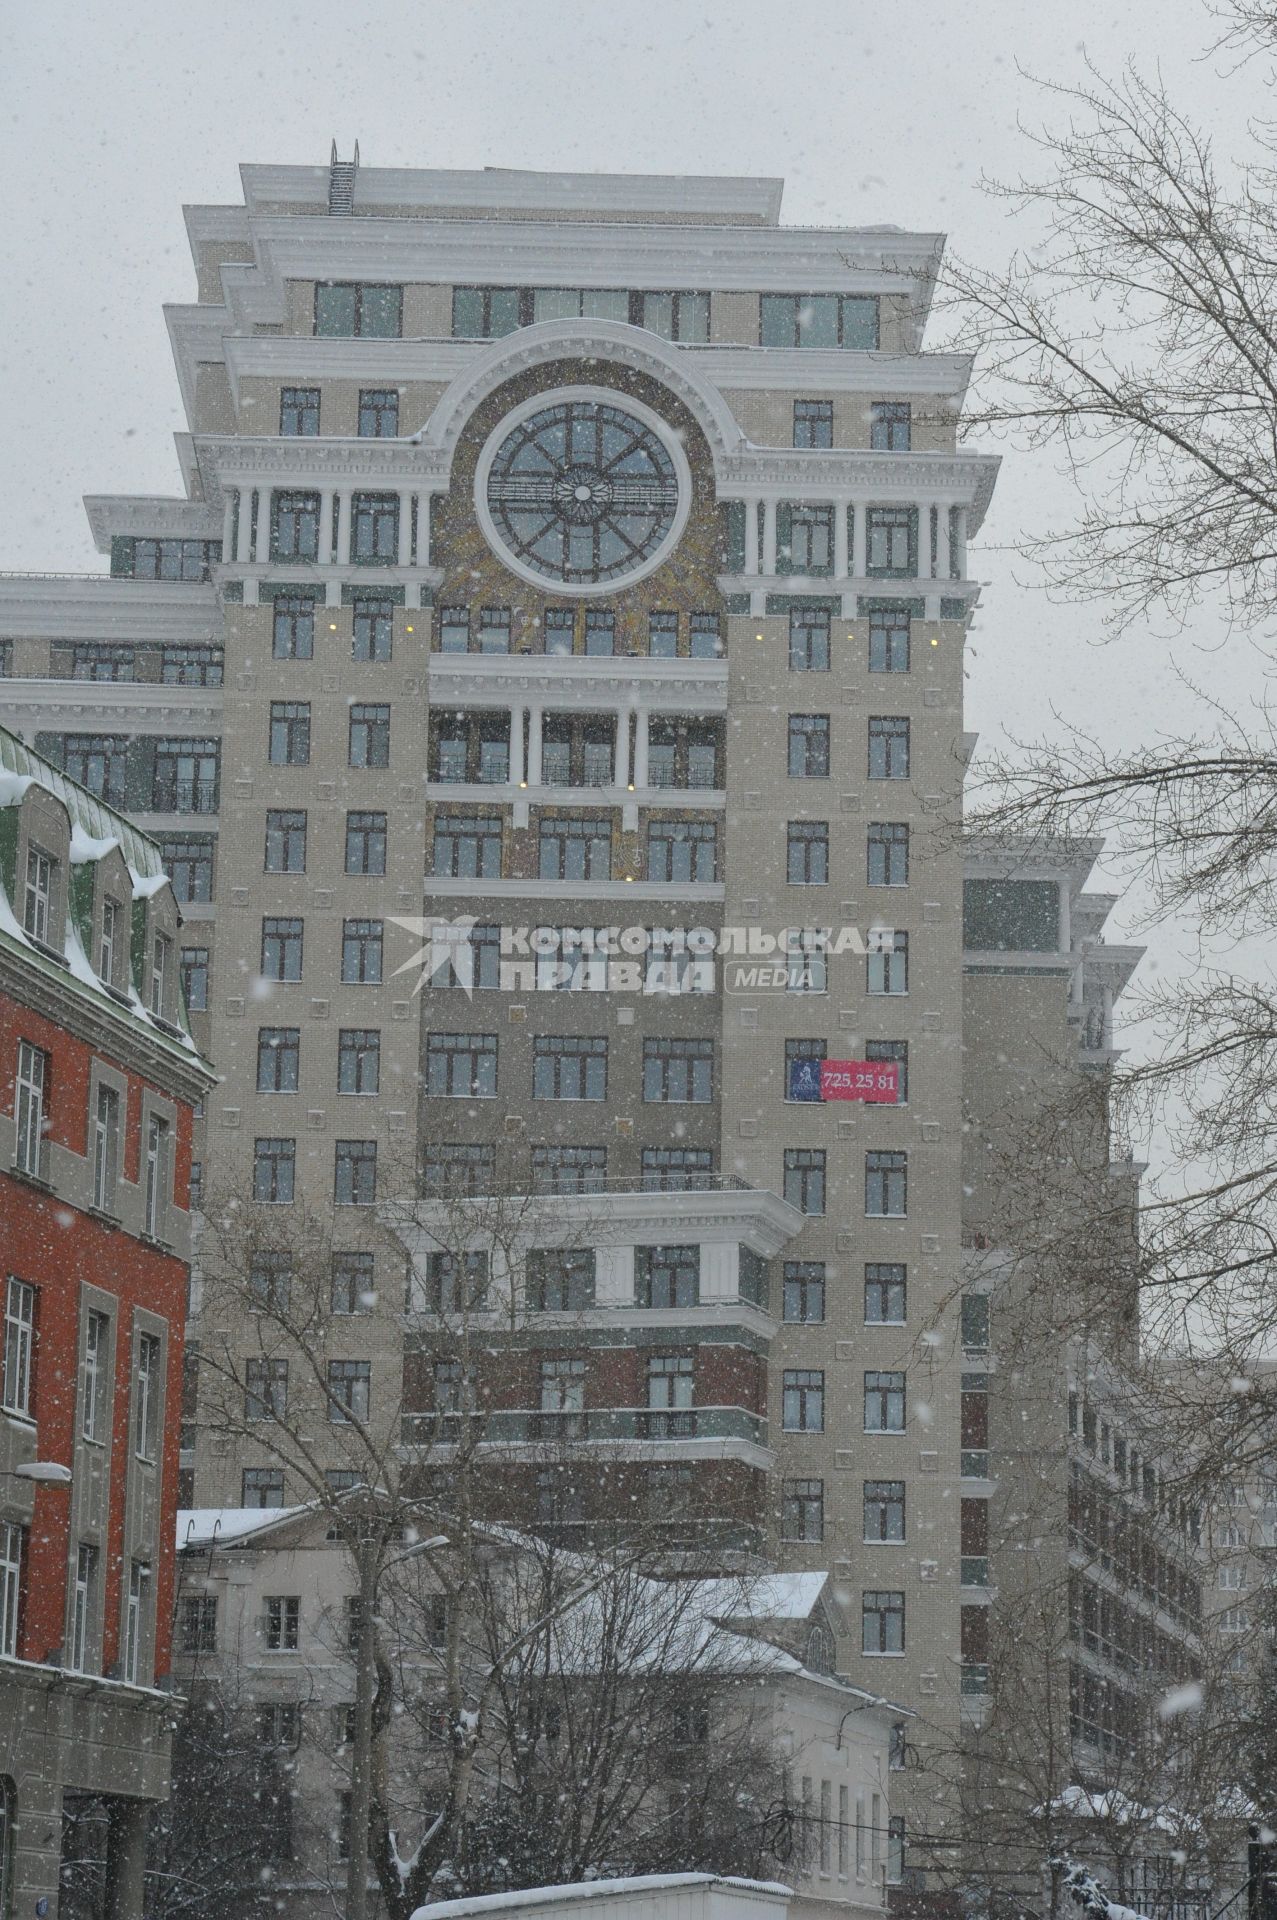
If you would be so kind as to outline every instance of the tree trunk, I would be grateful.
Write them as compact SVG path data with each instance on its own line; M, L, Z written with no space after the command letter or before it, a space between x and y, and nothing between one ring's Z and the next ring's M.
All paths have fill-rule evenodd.
M355 1651L356 1672L347 1883L347 1920L366 1920L368 1901L369 1836L372 1781L372 1715L375 1678L375 1612L377 1593L377 1544L372 1538L361 1538L357 1553L359 1608L357 1643Z

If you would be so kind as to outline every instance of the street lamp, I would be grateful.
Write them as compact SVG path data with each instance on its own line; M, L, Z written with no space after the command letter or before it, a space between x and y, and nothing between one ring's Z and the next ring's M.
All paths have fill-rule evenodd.
M72 1473L70 1468L60 1462L37 1460L21 1464L11 1470L5 1470L4 1477L22 1478L40 1484L68 1486L72 1483Z

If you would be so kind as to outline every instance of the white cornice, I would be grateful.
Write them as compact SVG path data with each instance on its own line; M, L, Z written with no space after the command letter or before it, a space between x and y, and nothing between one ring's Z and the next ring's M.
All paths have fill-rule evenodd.
M726 711L728 675L727 661L671 661L638 656L466 655L435 652L429 655L429 697L434 705L445 707L462 704L504 706L516 700L555 706L624 708L630 706L656 711L712 713Z
M198 539L219 539L222 531L221 519L205 502L172 496L133 496L85 495L83 505L99 552L109 553L113 535L148 537L156 535Z
M80 640L216 643L223 637L222 615L211 583L152 582L98 575L82 576L0 575L0 633L20 637ZM10 683L0 683L0 696Z
M570 1245L585 1232L593 1245L653 1245L668 1236L673 1221L690 1237L706 1242L750 1241L771 1258L801 1230L805 1217L769 1189L722 1187L707 1191L608 1190L594 1194L519 1197L515 1202L495 1200L491 1207L507 1238L527 1246L544 1244L547 1233L553 1234L553 1244ZM410 1253L423 1251L457 1229L455 1202L420 1200L407 1216L401 1209L389 1208L381 1216ZM478 1199L466 1203L474 1219L474 1239L482 1237L485 1203ZM720 1312L736 1308L737 1301L722 1304ZM633 1312L632 1303L617 1310ZM511 1205L519 1209L511 1220Z
M573 903L650 900L658 903L714 905L726 899L724 883L661 883L645 880L601 880L483 879L427 875L422 883L425 897L460 898L473 902L492 900L565 901ZM590 814L589 790L580 790L578 812L583 816Z
M777 224L784 182L776 177L607 173L565 173L501 168L467 169L359 168L355 176L355 202L362 209L389 206L414 209L511 210L612 214L671 213L689 221L725 214L760 224ZM279 202L313 206L327 214L330 168L245 164L239 169L247 209L255 213ZM222 209L188 209L192 212L216 212Z
M0 682L0 703L9 719L28 728L80 726L99 729L119 723L130 732L162 732L194 725L204 730L221 728L222 689L177 688L153 683L89 682L71 679L16 679ZM181 826L190 824L190 816L183 816Z

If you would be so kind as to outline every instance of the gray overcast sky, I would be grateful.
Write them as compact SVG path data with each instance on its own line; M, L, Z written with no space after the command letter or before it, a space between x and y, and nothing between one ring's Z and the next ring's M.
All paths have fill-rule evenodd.
M167 491L178 483L170 435L182 422L160 304L195 297L180 204L239 200L240 161L324 162L334 133L345 156L357 135L366 164L764 173L785 176L784 220L820 224L885 222L947 230L956 250L996 261L1027 235L978 189L982 172L1006 177L1033 160L1016 120L1037 124L1043 103L1018 68L1065 80L1082 76L1084 50L1102 71L1116 72L1127 57L1160 64L1169 88L1228 148L1271 103L1254 68L1224 79L1218 58L1202 56L1215 30L1202 0L1071 0L1071 5L869 0L644 0L634 9L579 0L380 0L221 0L221 4L49 0L11 9L2 142L6 200L0 305L9 428L0 517L0 566L80 570L98 565L78 500L83 491ZM1111 730L1175 723L1186 711L1171 657L1216 687L1252 682L1258 663L1244 640L1205 656L1220 637L1203 624L1194 636L1149 635L1097 656L1097 613L1054 607L1014 582L1007 545L1021 523L1043 525L1063 497L1050 471L1011 450L974 567L992 583L970 644L969 719L988 741L1004 726L1022 736L1049 727L1051 708Z

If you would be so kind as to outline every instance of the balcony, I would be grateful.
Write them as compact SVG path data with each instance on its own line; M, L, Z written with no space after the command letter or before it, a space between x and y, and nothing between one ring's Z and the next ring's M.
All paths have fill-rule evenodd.
M595 1407L585 1410L502 1409L486 1415L430 1411L404 1413L401 1418L401 1445L408 1450L457 1446L468 1423L470 1444L522 1452L559 1444L589 1443L592 1448L632 1451L653 1443L691 1443L696 1452L710 1457L737 1456L764 1465L770 1461L766 1419L737 1406L701 1406L693 1408L661 1409L626 1407Z
M990 1670L988 1663L963 1661L961 1668L960 1690L963 1695L984 1696L989 1692Z
M218 811L218 781L157 776L154 780L149 811L157 813L211 815Z
M963 1587L988 1588L990 1584L989 1571L989 1561L987 1555L962 1555L960 1561L960 1582Z
M960 1473L963 1478L989 1479L990 1456L988 1449L962 1449L960 1456Z

